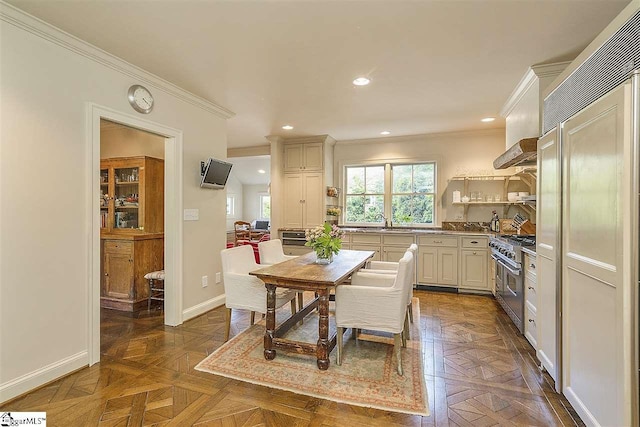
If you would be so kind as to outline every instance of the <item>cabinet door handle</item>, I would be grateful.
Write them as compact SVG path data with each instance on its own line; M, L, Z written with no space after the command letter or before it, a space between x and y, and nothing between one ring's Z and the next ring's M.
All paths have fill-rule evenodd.
M535 320L533 319L529 319L527 320L531 323L534 323L535 325Z
M536 267L535 264L531 263L529 266L529 267L534 268Z
M478 253L475 251L474 250L473 255L476 255Z
M474 244L478 244L478 241L471 241L470 243Z
M108 272L107 274L105 271L104 276L108 276Z
M438 244L443 242L441 241L435 241L434 239L433 243L438 243Z
M528 286L528 289L531 290L535 290L535 288L531 286Z

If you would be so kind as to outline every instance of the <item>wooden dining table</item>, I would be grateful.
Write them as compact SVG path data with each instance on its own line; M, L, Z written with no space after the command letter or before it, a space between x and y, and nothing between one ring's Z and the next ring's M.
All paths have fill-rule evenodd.
M267 291L266 328L264 338L264 358L272 361L276 356L276 349L292 351L302 354L316 355L317 365L320 370L325 370L329 368L329 354L336 344L336 335L329 336L329 310L330 290L348 279L352 273L364 266L366 262L374 256L374 251L341 250L333 259L332 263L325 265L315 264L316 256L314 252L280 263L249 272L264 281ZM277 287L305 291L313 291L317 295L315 299L285 321L276 328L275 308L276 302L276 291ZM302 320L317 307L319 312L318 333L318 339L316 345L287 339L283 337L289 329Z

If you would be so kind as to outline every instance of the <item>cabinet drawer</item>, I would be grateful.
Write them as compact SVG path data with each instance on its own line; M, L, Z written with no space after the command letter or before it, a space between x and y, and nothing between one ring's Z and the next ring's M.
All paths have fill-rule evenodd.
M461 238L462 244L462 248L487 248L488 246L488 239L485 237L463 237Z
M128 254L132 253L133 249L133 243L128 241L121 241L107 240L104 244L104 248L105 252L114 253L124 253Z
M535 279L530 276L525 276L525 283L524 281L525 289L526 301L535 309L537 306L537 284Z
M375 253L372 259L371 260L381 261L380 247L378 246L360 245L352 244L351 246L351 250L372 251L376 252Z
M526 275L533 275L535 278L536 272L536 256L533 256L525 253L524 260L524 265L523 265Z
M410 235L383 235L383 243L387 245L400 245L408 247L414 242L414 237Z
M536 314L535 309L530 306L529 304L525 304L525 311L524 328L525 332L524 334L527 339L537 351L537 333Z
M447 236L419 236L419 245L437 246L446 247L458 247L458 241L457 237Z
M381 236L378 234L362 234L359 233L351 235L351 243L356 244L381 244Z

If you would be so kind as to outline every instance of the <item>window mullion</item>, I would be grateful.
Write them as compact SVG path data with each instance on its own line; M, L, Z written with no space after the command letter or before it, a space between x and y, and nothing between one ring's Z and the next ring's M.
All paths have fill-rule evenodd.
M392 173L391 171L392 167L390 163L385 163L384 185L383 204L383 208L384 216L389 220L391 225L392 217L392 183L391 181L392 177Z

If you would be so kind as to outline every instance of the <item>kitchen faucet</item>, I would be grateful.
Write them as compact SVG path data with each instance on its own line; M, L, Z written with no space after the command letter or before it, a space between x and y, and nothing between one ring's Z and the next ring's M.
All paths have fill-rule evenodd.
M384 228L389 227L388 218L384 216L385 215L381 213L380 215L379 213L379 217L384 220Z

